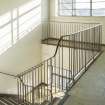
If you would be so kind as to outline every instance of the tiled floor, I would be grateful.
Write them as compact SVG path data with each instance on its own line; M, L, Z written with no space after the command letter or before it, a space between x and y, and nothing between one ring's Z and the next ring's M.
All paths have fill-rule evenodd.
M76 84L68 94L70 94L69 98L65 101L64 105L105 105L105 50L102 54L96 61L88 70Z

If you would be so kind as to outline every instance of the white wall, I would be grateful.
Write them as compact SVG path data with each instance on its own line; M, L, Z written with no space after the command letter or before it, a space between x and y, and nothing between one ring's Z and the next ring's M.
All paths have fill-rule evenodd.
M10 11L10 10L22 5L31 0L0 0L0 15L5 13L6 12Z
M41 62L42 56L42 48L41 43L42 31L42 27L40 24L36 29L31 32L19 41L12 47L10 48L5 52L1 55L0 56L0 71L3 72L10 73L15 75L21 72L26 70L31 67L34 66L40 62ZM10 77L6 76L2 74L0 74L0 93L16 93L16 80ZM11 10L30 1L31 0L0 0L0 15L2 15ZM47 0L42 0L42 17L47 18L48 18L48 12L47 10L48 4ZM44 6L45 5L47 6Z
M71 17L65 16L67 17L61 17L57 16L57 0L50 0L50 19L53 20L53 19L57 20L61 21L59 20L64 21L77 22L96 22L97 24L97 22L102 24L103 26L103 36L102 41L104 45L105 43L105 33L104 35L105 31L105 17Z
M47 21L49 19L49 15L50 9L49 10L50 6L49 3L50 5L50 0L42 0L42 21Z

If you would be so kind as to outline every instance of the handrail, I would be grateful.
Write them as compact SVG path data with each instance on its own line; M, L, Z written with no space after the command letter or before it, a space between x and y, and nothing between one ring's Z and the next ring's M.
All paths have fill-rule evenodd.
M73 23L86 24L99 24L101 23L93 22L94 23L90 22L92 23L82 22L70 22L66 21L68 22L62 21L55 20L57 21L53 20L55 21L51 20L50 21L50 22L63 23ZM45 22L49 22L47 21L42 21Z
M37 68L45 62L55 57L57 53L60 43L63 38L67 36L71 36L69 35L64 35L62 36L61 36L58 42L55 52L53 56L43 61L39 64L31 68L26 71L22 72L21 74L15 75L3 72L0 72L0 74L2 74L16 78L19 78L20 80L23 84L24 85L29 87L33 87L32 86L24 84L24 83L22 79L19 77L27 73L32 71ZM97 25L90 28L88 28L84 30L79 31L75 33L70 34L72 35L77 34L84 31L95 28L96 27L102 25L100 24Z
M3 74L9 76L16 78L18 77L15 75L3 72L0 72L0 74Z
M90 28L88 28L84 30L79 31L71 34L72 35L65 35L61 36L61 37L58 42L55 53L53 57L55 57L59 46L60 42L64 37L73 35L77 34L81 32L88 31L86 30L92 29L98 26L101 26L101 24L94 26Z
M68 36L72 36L81 32L88 31L86 30L93 29L98 26L101 26L101 24L97 24L97 25L90 28L84 29L80 31L73 33L72 33L69 35L62 35L59 40L57 44L57 46L55 52L53 56L43 61L39 64L38 64L35 66L25 71L20 74L17 75L17 77L19 77L27 73L32 71L37 68L45 62L55 57L57 53L60 43L63 38Z
M92 63L97 56L101 51L101 41L102 31L101 29L102 25L100 24L95 24L97 25L93 25L90 27L86 27L85 29L81 29L77 31L69 33L65 33L65 35L62 31L60 34L59 40L58 38L57 41L54 54L53 56L43 61L39 64L17 75L18 79L18 86L19 100L24 99L24 101L28 100L29 102L33 103L33 104L37 102L37 97L35 97L35 93L37 96L37 91L33 91L36 89L40 86L41 86L39 96L40 94L40 99L44 100L42 101L46 100L45 97L45 95L48 101L52 101L53 99L53 94L56 93L57 93L57 91L61 92L70 87L68 86L70 85L74 85L77 78L79 78L79 75L86 71L89 63L91 62ZM48 97L48 90L49 88L51 91L51 97ZM65 45L69 46L69 47L68 51L66 50L64 50ZM42 86L42 82L43 83L46 85L46 88ZM64 57L65 55L69 55L67 57L69 58L65 59ZM65 68L70 69L65 71L64 71L63 68ZM70 41L73 41L73 43L70 43ZM81 50L81 48L84 48L84 50ZM64 42L66 39L67 43ZM29 94L28 93L32 92L33 93ZM46 89L47 87L47 91L44 90ZM70 47L70 44L71 45L73 46ZM56 68L57 66L58 68L58 69ZM91 44L86 44L89 43ZM91 47L91 52L90 50ZM88 51L89 49L89 53Z

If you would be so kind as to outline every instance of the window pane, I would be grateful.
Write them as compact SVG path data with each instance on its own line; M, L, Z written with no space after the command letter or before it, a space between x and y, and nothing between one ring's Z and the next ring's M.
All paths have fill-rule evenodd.
M72 16L72 10L60 10L59 13L61 16Z
M90 3L76 3L76 9L90 9Z
M105 9L97 9L95 10L92 11L93 16L105 16Z
M90 8L91 6L91 1L90 3L91 0L60 0L58 1L62 4L59 5L59 10L60 8L59 13L60 15L67 16L73 16L71 15L76 16L90 16L91 12ZM92 0L92 14L94 16L105 16L105 0Z
M90 10L86 10L80 9L82 10L76 10L76 16L90 16Z
M72 9L72 4L62 4L64 3L60 4L60 9L63 10Z
M72 0L59 0L60 3L72 3Z
M101 2L105 1L105 0L92 0L92 2Z
M74 0L77 2L82 2L86 3L86 2L90 3L90 0Z
M105 8L105 2L96 2L98 3L93 3L92 6L93 9Z

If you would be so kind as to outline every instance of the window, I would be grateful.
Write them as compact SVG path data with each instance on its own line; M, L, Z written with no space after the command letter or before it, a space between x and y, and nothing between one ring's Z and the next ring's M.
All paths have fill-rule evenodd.
M12 10L7 13L0 16L0 54L1 54L13 45L19 40L22 38L34 29L35 29L35 27L41 23L41 0L31 0L31 1L25 4L20 7L18 7Z
M105 0L57 0L59 1L58 4L58 12L60 16L105 16Z

